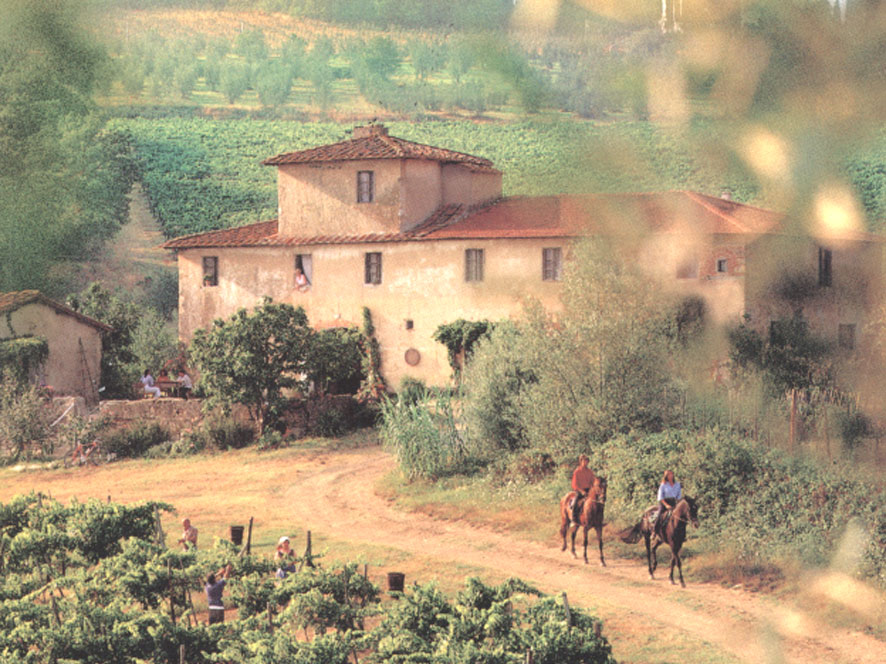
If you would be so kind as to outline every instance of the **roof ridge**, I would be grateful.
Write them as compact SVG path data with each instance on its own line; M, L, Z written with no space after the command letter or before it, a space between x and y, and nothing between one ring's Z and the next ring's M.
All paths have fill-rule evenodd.
M682 194L711 213L736 227L740 231L746 233L754 232L747 225L740 222L731 215L727 214L723 211L718 209L708 201L698 197L705 195L687 190L680 190ZM742 205L743 204L729 201L730 204Z

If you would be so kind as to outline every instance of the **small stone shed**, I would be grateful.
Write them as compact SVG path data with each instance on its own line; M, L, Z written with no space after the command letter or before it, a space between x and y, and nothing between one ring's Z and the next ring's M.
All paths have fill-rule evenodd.
M113 330L110 326L77 312L66 306L45 296L36 290L0 293L0 340L32 336L46 339L48 347L48 357L42 368L39 380L52 388L56 394L82 396L89 405L98 402L98 389L101 383L102 335Z

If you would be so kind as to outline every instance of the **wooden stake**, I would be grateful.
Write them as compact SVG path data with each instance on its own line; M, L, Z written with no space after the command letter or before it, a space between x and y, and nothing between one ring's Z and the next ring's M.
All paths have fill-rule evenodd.
M179 664L186 664L186 660L185 655L186 651L185 646L184 644L181 644L179 648Z
M253 517L250 517L248 528L247 540L240 553L240 556L247 555L251 554L251 538L253 526Z
M562 597L564 606L565 616L567 624L567 627L571 627L571 613L566 592L562 591Z

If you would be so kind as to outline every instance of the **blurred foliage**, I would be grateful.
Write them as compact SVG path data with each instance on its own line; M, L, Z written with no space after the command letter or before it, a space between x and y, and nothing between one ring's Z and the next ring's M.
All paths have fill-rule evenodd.
M92 257L105 240L125 222L129 204L126 196L136 175L129 138L124 132L108 132L91 98L108 69L107 55L90 35L79 3L69 0L47 3L26 3L4 0L0 6L4 19L0 27L0 151L4 156L0 171L0 291L33 288L58 294L70 276L64 263Z

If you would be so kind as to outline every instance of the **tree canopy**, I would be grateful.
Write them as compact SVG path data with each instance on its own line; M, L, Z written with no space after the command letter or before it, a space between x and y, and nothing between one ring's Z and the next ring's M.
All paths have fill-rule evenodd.
M286 403L285 390L292 389L306 390L308 386L307 371L314 333L308 325L308 320L303 308L283 303L274 303L267 297L251 312L241 309L228 320L216 319L209 330L197 330L192 342L191 356L200 375L200 384L207 396L206 408L220 407L228 408L235 403L243 403L258 424L262 434L279 421Z

